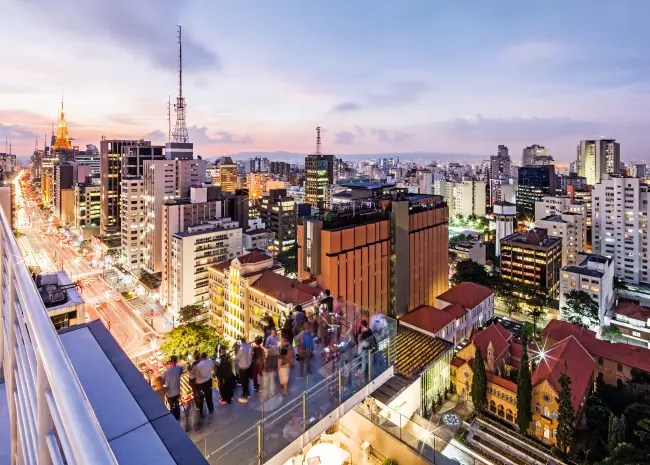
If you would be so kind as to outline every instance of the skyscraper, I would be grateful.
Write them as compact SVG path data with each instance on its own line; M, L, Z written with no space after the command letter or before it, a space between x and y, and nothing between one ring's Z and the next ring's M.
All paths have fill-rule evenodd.
M545 166L529 166L521 167L518 171L517 207L518 213L529 217L533 217L535 208L535 203L548 195L554 195L556 191L556 179L554 165L547 165Z
M615 175L620 173L620 144L613 139L602 139L598 140L584 140L579 143L577 147L576 167L578 175L586 177L588 184L593 185L600 183L604 174L611 174Z
M499 145L498 147L497 154L490 157L490 178L493 179L499 178L503 176L511 176L511 161L508 150L508 147L504 145Z
M527 166L542 165L549 164L542 161L549 159L548 150L543 146L536 144L532 145L527 147L522 150L522 166Z

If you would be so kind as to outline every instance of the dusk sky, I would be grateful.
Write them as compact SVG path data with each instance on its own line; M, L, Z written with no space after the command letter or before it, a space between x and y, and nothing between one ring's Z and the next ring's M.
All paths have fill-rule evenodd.
M167 132L167 98L176 94L176 24L184 25L184 91L190 136L201 154L212 156L243 151L312 151L315 126L324 127L323 149L330 153L452 152L490 155L499 143L507 144L518 162L522 147L534 143L546 145L557 160L573 160L577 140L605 136L619 139L623 159L650 159L650 27L650 1L563 0L530 2L514 1L308 1L52 0L0 0L3 19L0 31L0 138L12 138L16 154L27 156L55 121L63 91L70 134L79 146L98 142L102 134L110 138L148 138L163 143Z

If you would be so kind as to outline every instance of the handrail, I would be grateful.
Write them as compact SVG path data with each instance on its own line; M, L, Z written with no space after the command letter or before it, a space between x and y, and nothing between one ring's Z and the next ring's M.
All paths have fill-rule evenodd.
M5 283L8 291L15 285L15 300L4 302L10 306L18 304L28 330L28 337L37 356L35 369L42 369L55 402L62 429L57 429L58 436L65 435L73 456L66 458L69 463L86 464L118 464L116 459L104 434L63 346L61 341L54 328L34 283L25 266L12 231L3 212L0 211L0 231L1 253L6 256L7 271L0 278L10 278L13 282ZM4 370L11 370L11 366L3 366ZM9 350L15 350L15 347L9 346ZM5 307L3 317L7 317Z

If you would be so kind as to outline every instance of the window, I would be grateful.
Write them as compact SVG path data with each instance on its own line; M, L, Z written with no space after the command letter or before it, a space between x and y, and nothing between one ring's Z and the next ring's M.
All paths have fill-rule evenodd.
M622 366L621 362L620 364L619 362L617 365L617 372L621 372L623 371Z
M549 411L548 407L544 407L544 414L543 414L546 418L550 418L550 409Z
M543 396L543 400L546 402L551 402L551 399L549 395L548 394L544 394Z
M552 419L555 421L559 420L558 419L558 412L554 410L552 413Z
M603 359L602 357L598 357L598 364L599 366L603 366Z
M539 403L536 403L535 407L535 411L538 413L541 413L541 408Z

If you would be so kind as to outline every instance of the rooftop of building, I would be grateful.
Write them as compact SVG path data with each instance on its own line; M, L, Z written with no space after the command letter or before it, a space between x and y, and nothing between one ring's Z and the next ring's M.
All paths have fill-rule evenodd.
M381 189L388 189L393 188L397 185L394 183L384 183L371 180L349 180L349 181L342 182L336 184L346 188L359 189L374 190Z
M184 238L217 232L234 230L237 229L241 229L238 223L228 218L214 219L198 225L190 226L186 231L175 233L172 237L180 238Z
M637 320L641 321L645 323L650 317L650 308L644 307L632 302L622 302L617 305L614 309L614 314L622 315L628 318Z
M409 379L415 379L434 363L442 356L452 349L453 344L450 342L437 337L430 336L399 324L396 341L396 363L395 367L398 373Z
M297 305L303 305L313 302L314 298L318 297L322 291L320 288L303 283L296 279L290 278L280 274L270 269L265 269L260 274L259 278L255 279L251 286L266 295L286 304Z
M562 245L562 237L548 236L546 229L540 228L535 228L525 232L517 232L503 238L500 242L508 242L544 248L550 248Z
M650 373L650 349L640 347L623 343L613 343L598 339L595 332L583 327L564 321L555 319L550 321L541 333L541 337L553 341L559 341L569 336L574 336L587 350L592 356L605 358L632 367L645 371Z
M48 310L54 310L62 307L66 307L84 303L84 301L75 284L74 285L65 271L58 271L53 273L40 274L35 276L35 282L37 289L44 304Z
M60 339L84 390L88 401L119 464L141 464L145 463L191 465L207 465L207 462L171 414L109 332L99 320L71 327L59 331Z
M441 330L456 319L458 311L449 312L426 305L423 305L408 312L399 319L400 322L420 329L429 333L434 334ZM465 313L467 312L461 308Z
M266 234L274 233L275 232L270 229L266 228L261 228L257 229L252 229L247 231L246 230L244 234L251 236L261 235Z
M472 309L474 308L494 294L493 290L484 286L471 282L461 282L437 297L438 299L451 304L456 304L465 309Z
M516 207L516 204L505 201L497 201L499 202L494 202L493 206L494 205L501 206L513 207Z

